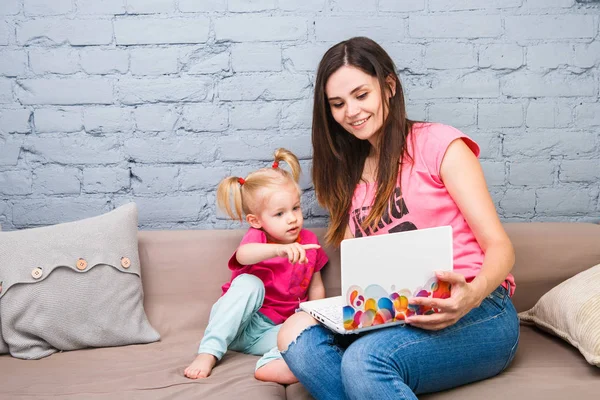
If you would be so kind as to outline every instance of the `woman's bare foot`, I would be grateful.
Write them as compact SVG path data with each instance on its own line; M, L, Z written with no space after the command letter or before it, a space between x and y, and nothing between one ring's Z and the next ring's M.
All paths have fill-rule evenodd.
M255 371L255 378L262 381L270 382L274 382L282 384L290 384L298 382L298 380L293 374L283 359L277 359L266 364Z
M204 378L208 377L210 374L217 361L216 357L211 354L205 353L200 353L190 365L185 369L184 374L187 377L191 379Z

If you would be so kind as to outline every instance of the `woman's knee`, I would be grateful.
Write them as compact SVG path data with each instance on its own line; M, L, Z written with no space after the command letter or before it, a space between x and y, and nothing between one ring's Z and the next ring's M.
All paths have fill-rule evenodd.
M304 312L298 312L287 319L284 323L279 331L277 341L278 347L281 352L286 351L291 343L306 329L311 326L318 324L318 322L308 314Z
M375 341L371 340L366 336L350 345L346 350L342 358L341 367L341 374L343 384L349 399L356 399L371 398L374 390L374 386L380 387L385 392L398 394L398 399L416 399L410 388L406 385L405 380L404 373L399 369L395 359L389 354L389 350L384 351Z

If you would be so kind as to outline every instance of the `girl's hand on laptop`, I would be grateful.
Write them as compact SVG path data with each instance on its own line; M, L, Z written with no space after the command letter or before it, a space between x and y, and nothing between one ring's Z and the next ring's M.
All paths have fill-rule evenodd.
M294 264L297 263L307 263L306 250L315 249L321 248L319 244L310 244L302 245L298 243L292 243L290 244L282 244L277 250L277 256L282 257L287 257L290 263Z
M437 308L439 312L428 315L414 315L406 319L406 323L416 327L428 330L439 330L452 325L465 315L472 309L478 306L481 302L478 290L471 283L467 283L463 275L449 271L442 271L436 273L438 280L451 283L451 297L446 299L419 297L414 297L409 300L409 304Z

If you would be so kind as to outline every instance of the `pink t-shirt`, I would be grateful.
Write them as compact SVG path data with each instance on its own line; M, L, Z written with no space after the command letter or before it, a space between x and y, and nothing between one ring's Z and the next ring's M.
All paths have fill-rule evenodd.
M360 225L367 216L374 199L376 184L360 182L355 189L350 214L349 224L351 232L356 237L451 225L453 233L454 271L464 275L469 282L479 273L483 262L484 254L471 229L441 180L440 175L441 162L449 145L456 139L462 139L477 157L480 154L479 146L471 139L455 128L437 123L416 123L408 137L407 150L413 159L412 163L408 162L402 167L401 178L402 191L397 185L388 209L385 213L376 231L364 230ZM511 284L511 297L514 292L515 286L513 276L509 274L507 279ZM503 285L507 287L506 281Z
M222 286L223 295L227 292L234 278L241 274L251 274L261 279L265 287L265 297L260 312L276 324L281 324L299 308L299 303L308 299L308 288L314 273L320 271L327 262L328 258L323 248L306 250L308 262L293 264L288 261L287 257L277 257L252 265L242 265L237 261L235 252L227 264L232 271L231 281ZM267 236L261 229L250 228L241 241L240 246L249 243L267 243ZM318 239L313 232L304 229L300 232L298 242L302 244L318 244Z

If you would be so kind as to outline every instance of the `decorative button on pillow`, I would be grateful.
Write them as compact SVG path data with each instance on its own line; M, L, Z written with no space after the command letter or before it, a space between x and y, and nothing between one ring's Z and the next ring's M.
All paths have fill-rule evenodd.
M0 353L9 353L16 358L39 359L58 351L147 343L159 340L159 335L149 323L143 307L143 296L137 238L137 208L133 202L101 216L52 226L0 233Z

